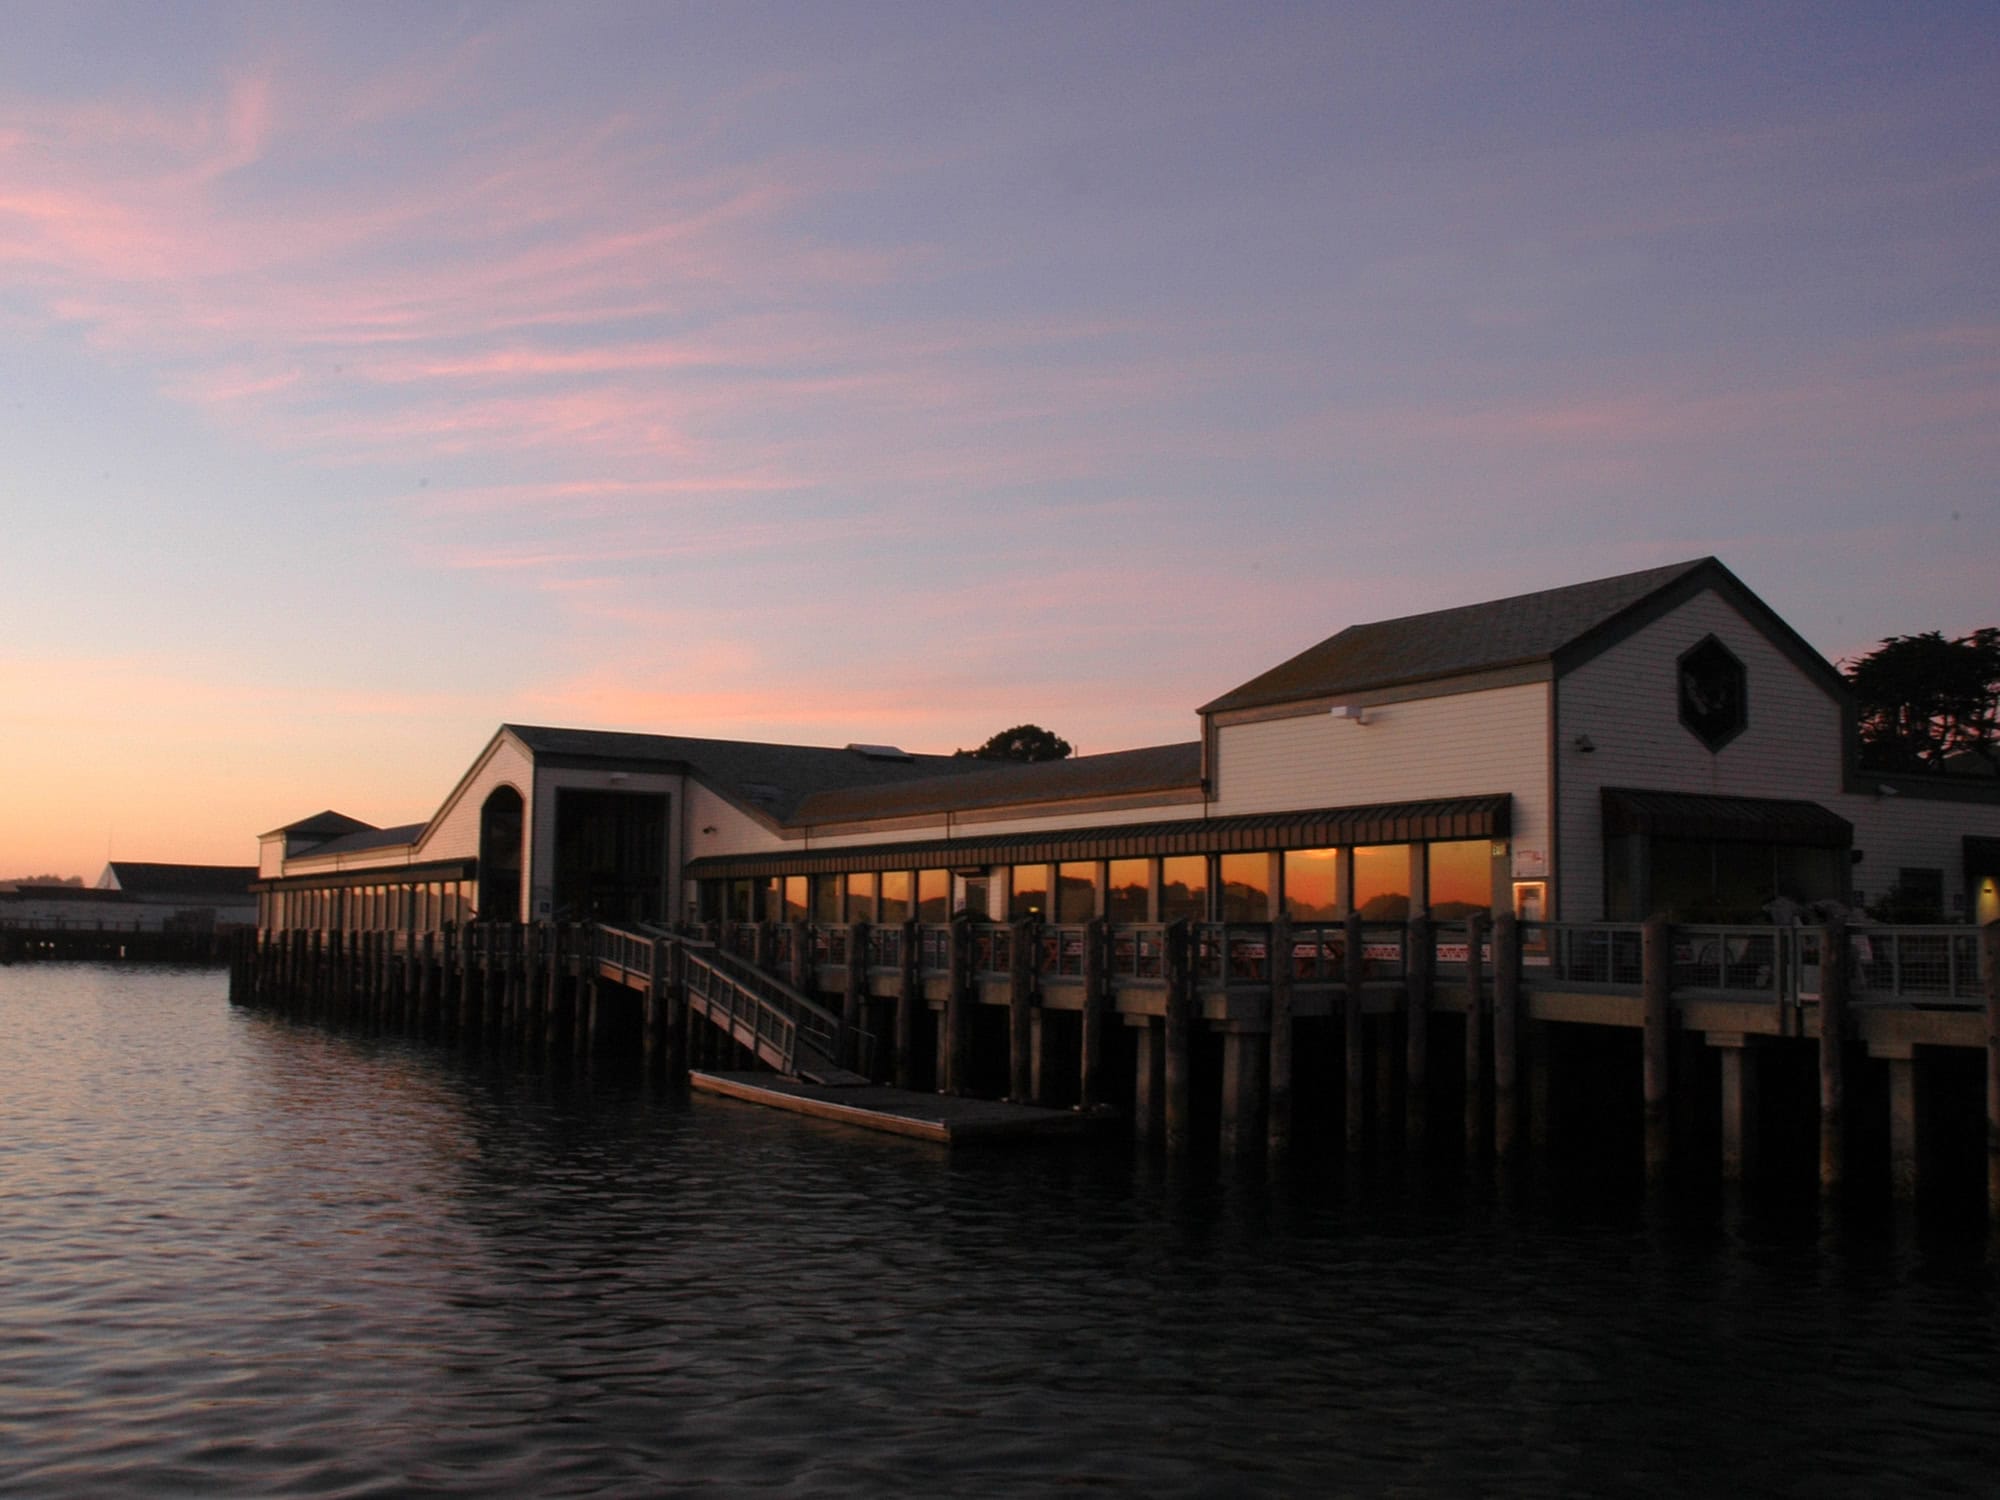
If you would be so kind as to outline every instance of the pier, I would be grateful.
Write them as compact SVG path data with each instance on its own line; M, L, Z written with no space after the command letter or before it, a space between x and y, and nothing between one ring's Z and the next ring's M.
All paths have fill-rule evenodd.
M232 995L239 1003L406 1026L427 1034L501 1037L550 1051L624 1050L659 1078L761 1073L797 1102L863 1089L1122 1118L1133 1137L1176 1155L1198 1150L1279 1159L1301 1147L1355 1153L1451 1151L1504 1163L1603 1125L1597 1114L1639 1118L1645 1172L1660 1177L1699 1144L1725 1181L1754 1180L1767 1109L1789 1108L1781 1129L1817 1129L1821 1188L1841 1192L1856 1158L1884 1164L1892 1192L1914 1198L1938 1148L1986 1155L1988 1204L2000 1208L2000 927L1723 927L1648 923L1521 923L1505 912L1492 922L1173 924L712 924L699 930L576 924L471 924L441 932L289 932L243 938L232 957Z

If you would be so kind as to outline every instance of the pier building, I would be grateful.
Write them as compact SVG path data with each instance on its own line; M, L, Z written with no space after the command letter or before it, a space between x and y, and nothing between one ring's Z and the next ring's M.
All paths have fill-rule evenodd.
M1525 921L1637 920L1658 911L1697 921L1756 921L1835 906L1859 909L1894 888L1933 905L1942 921L2000 918L2000 784L1984 778L1876 774L1856 766L1852 707L1841 674L1716 559L1706 558L1485 603L1349 627L1202 705L1190 741L1026 766L906 752L889 746L815 747L503 724L426 822L381 829L326 811L263 835L259 867L263 927L435 929L464 920L943 921L959 911L992 920L1262 921L1463 916L1509 909Z
M1758 1154L1761 1079L1810 1115L1815 1057L1823 1185L1843 1180L1850 1076L1874 1119L1896 1190L1914 1193L1926 1131L1987 1159L1989 1203L2000 1214L2000 790L1993 778L1877 775L1857 765L1853 707L1841 675L1718 561L1706 559L1346 629L1201 705L1191 740L1040 764L1001 764L865 744L819 747L503 724L426 822L378 829L329 810L270 831L260 842L258 942L238 956L231 991L245 1000L584 1048L622 1030L652 1068L716 1079L752 1065L786 1074L789 1106L866 1113L810 1093L865 1085L1120 1115L1174 1152L1204 1133L1227 1150L1289 1148L1299 1113L1348 1146L1435 1139L1461 1100L1465 1151L1511 1155L1519 1139L1594 1138L1610 1119L1598 1081L1628 1076L1642 1108L1647 1171L1662 1170L1692 1108L1733 1178ZM1930 925L1847 927L1891 889ZM1985 1131L1970 1076L1985 1053ZM918 1115L875 1110L902 1129Z

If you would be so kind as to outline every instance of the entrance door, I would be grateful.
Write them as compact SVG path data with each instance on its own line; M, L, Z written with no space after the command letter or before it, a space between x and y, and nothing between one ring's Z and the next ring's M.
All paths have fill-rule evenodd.
M667 846L669 798L665 793L635 793L566 788L557 790L553 899L556 917L563 920L662 921L667 917Z

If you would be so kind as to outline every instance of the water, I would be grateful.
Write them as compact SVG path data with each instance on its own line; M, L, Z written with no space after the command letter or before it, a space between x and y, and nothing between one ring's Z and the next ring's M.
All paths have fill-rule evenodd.
M1651 1219L1623 1196L1507 1199L1452 1172L1430 1181L1248 1180L1198 1165L1171 1172L1122 1145L957 1155L713 1099L665 1097L628 1080L537 1073L399 1039L339 1034L227 1007L221 974L53 965L0 969L0 1494L122 1495L621 1494L695 1490L806 1495L1373 1495L1992 1494L2000 1437L2000 1314L1984 1236L1817 1230L1809 1220L1691 1210Z

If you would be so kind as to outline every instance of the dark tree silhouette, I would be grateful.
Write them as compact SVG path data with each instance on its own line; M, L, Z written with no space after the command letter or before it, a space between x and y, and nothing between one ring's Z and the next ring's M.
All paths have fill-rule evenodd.
M1942 772L1961 769L2000 775L2000 628L1988 627L1951 640L1936 631L1884 639L1875 650L1842 665L1857 703L1863 764L1870 769L1891 772Z
M1067 740L1035 724L1022 724L996 733L978 748L955 750L956 757L1019 762L1040 762L1064 759L1073 754L1073 747Z

